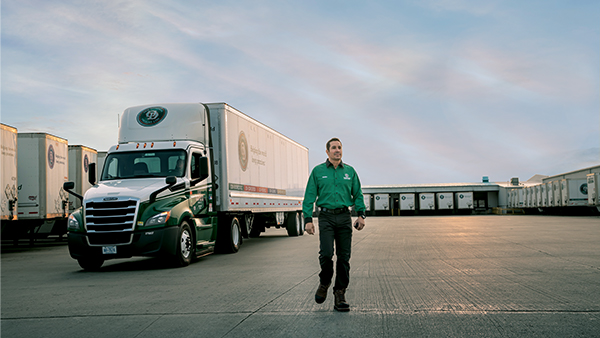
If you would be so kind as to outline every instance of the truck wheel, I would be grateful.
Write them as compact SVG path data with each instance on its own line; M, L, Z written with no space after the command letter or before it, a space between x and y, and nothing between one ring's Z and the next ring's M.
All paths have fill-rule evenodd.
M77 261L81 268L88 271L98 271L104 263L104 259L98 258L78 258Z
M177 247L175 255L174 260L175 265L181 267L187 266L191 263L194 252L194 241L189 224L185 221L180 225Z
M219 224L217 235L216 250L219 253L237 253L242 242L241 227L238 218L232 217L228 223L226 218L224 222Z
M286 221L286 226L288 234L290 237L294 237L299 236L302 230L302 222L300 216L300 214L296 212L291 212L293 213L288 213Z

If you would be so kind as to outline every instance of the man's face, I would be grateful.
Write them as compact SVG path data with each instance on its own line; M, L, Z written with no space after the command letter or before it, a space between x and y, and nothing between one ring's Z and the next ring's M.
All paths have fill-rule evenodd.
M332 141L329 148L326 152L329 158L330 162L337 161L341 160L342 156L342 144L338 141Z

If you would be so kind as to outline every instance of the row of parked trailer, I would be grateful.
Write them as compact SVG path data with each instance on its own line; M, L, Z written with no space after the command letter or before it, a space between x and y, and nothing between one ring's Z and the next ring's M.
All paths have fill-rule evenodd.
M45 223L42 232L62 234L66 233L66 217L74 210L80 207L80 201L73 198L69 199L68 194L63 188L63 183L68 180L75 182L76 191L81 194L91 187L87 179L89 164L97 162L97 150L81 145L69 145L66 139L46 133L18 133L17 129L1 123L2 152L1 157L1 214L3 238L34 229L41 230Z
M515 208L537 208L560 207L595 206L600 208L600 202L598 201L599 179L599 173L591 173L586 175L586 178L576 179L566 179L554 180L539 184L508 189L508 207Z
M399 210L404 211L429 210L466 210L475 209L474 192L441 192L439 193L403 193L399 194ZM365 204L368 211L387 211L391 210L390 194L364 194Z

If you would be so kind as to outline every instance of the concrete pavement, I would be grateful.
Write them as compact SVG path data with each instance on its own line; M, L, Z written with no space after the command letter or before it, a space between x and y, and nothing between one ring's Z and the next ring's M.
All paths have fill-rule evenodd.
M287 237L284 230L271 229L260 238L246 240L237 254L207 256L185 268L173 269L152 258L107 261L100 272L83 272L69 256L66 245L56 245L2 254L2 309L1 334L6 337L166 337L456 337L475 336L498 337L592 337L600 334L600 217L506 216L442 216L438 217L370 217L364 231L354 233L351 263L351 284L346 296L352 307L349 313L334 312L332 293L323 305L314 303L314 291L318 284L318 236Z

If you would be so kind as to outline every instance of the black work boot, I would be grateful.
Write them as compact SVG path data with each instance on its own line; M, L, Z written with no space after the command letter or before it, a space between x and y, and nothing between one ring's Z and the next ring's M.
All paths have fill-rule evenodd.
M346 312L350 310L350 305L346 302L345 297L345 289L341 289L339 290L334 290L334 295L335 299L334 304L334 309L341 312Z
M326 300L328 288L329 288L330 284L324 285L325 284L320 284L315 294L315 301L320 304L324 302Z

